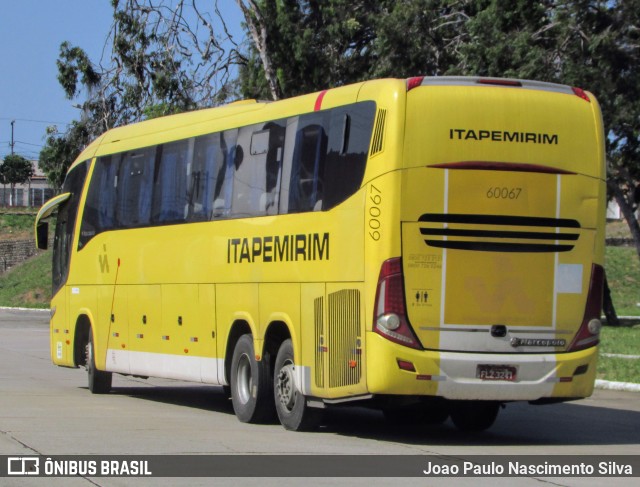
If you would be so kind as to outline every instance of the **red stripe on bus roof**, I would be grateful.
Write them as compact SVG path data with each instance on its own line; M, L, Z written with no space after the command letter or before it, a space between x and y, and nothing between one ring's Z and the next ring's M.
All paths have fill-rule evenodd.
M320 92L316 100L314 108L314 111L319 111L321 108L322 102L324 97L328 90L324 90Z

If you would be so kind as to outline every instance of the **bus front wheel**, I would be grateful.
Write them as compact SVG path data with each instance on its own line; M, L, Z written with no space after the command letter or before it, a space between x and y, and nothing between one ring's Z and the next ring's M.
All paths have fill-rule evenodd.
M88 389L94 394L104 394L110 392L112 384L112 373L98 370L95 364L95 349L92 328L89 333L89 338L86 347L86 364L88 375Z
M272 381L269 364L269 356L265 355L261 361L256 360L252 335L246 334L241 336L236 345L233 354L231 366L230 379L231 398L234 411L239 421L247 423L256 423L268 421L275 417L272 389Z
M288 338L280 346L275 363L274 378L274 390L276 410L281 423L287 430L298 431L309 431L317 428L322 416L322 409L312 408L307 405L305 396L297 388L295 384L295 371L292 341Z

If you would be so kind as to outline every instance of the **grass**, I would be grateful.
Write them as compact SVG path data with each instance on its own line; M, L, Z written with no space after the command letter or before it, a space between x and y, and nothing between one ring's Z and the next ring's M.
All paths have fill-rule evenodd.
M613 302L618 316L640 316L640 308L638 305L640 302L640 260L634 248L626 247L607 247L605 257L605 267L609 286L611 290Z
M32 238L33 234L33 229L35 217L34 213L14 212L13 210L10 212L4 212L0 213L0 238L4 240L9 239L23 239Z
M597 378L610 381L640 383L640 359L635 359L603 356L605 354L640 355L640 326L637 325L633 327L604 327L601 334L600 354L597 367Z
M0 275L0 306L35 308L48 308L51 295L51 262L52 256L50 250L29 259L24 263L13 268L6 273Z

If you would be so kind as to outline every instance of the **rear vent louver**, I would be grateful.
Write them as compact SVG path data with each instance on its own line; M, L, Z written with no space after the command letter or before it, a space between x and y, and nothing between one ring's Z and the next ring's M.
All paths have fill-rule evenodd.
M423 214L418 221L424 223L419 232L425 237L425 243L432 247L462 250L497 252L566 252L572 250L579 237L580 224L577 220L548 218L492 215L440 214Z
M382 151L383 147L384 137L384 133L387 110L381 108L378 112L376 119L374 131L372 138L371 149L370 155L372 156Z
M315 382L317 387L324 388L324 382L325 355L326 347L324 341L324 311L323 313L324 299L321 297L314 299L314 311L315 333L315 342L317 345L315 356Z
M330 388L346 386L359 383L362 374L360 329L361 329L360 316L360 291L353 289L346 289L328 295L328 364L329 384Z

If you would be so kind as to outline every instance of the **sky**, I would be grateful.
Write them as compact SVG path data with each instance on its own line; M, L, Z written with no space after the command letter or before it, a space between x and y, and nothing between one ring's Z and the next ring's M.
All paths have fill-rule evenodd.
M72 106L84 100L68 100L57 80L56 61L58 57L60 44L65 41L84 49L92 61L99 62L112 22L112 9L110 0L0 0L0 114L0 159L11 153L11 121L15 119L13 140L15 153L36 160L43 145L47 126L56 125L59 131L64 132L71 121L80 117L80 111ZM240 30L240 12L234 0L219 0L220 9L225 14L230 28ZM213 4L213 0L204 0L202 5Z

